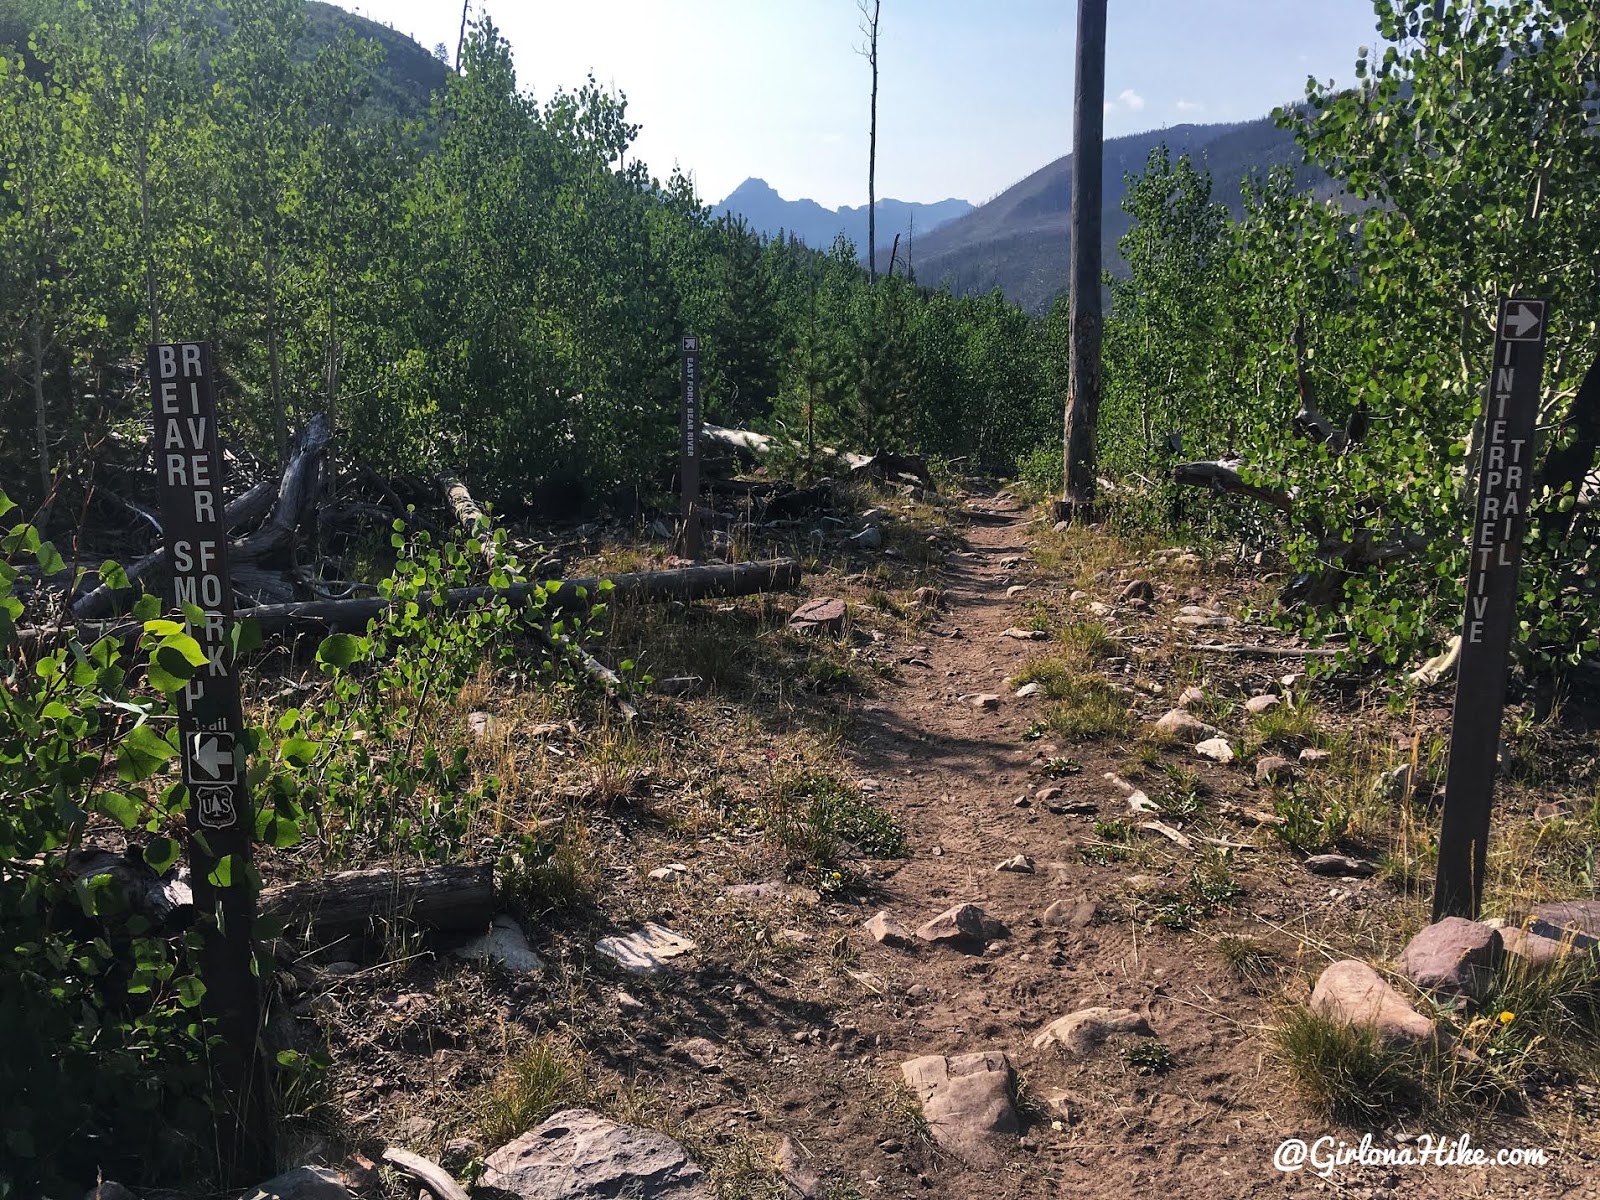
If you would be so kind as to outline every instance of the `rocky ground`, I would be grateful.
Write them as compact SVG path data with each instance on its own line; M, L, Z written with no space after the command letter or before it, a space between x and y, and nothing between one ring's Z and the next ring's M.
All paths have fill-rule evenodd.
M1590 1078L1557 1078L1532 1102L1335 1121L1286 1065L1271 1030L1304 1006L1364 1023L1382 1009L1385 1037L1432 1039L1436 1009L1389 970L1402 965L1435 986L1461 955L1401 951L1427 918L1415 883L1432 869L1407 846L1441 776L1450 691L1390 696L1307 679L1303 646L1251 620L1273 586L1262 567L1122 541L1101 530L1058 531L1005 493L968 499L927 542L940 550L896 567L812 576L798 632L771 599L726 607L728 649L704 695L646 705L651 754L626 751L640 735L552 736L547 711L488 691L462 703L491 715L530 787L549 790L606 746L603 797L584 800L593 896L538 920L508 918L476 963L434 945L367 948L351 962L324 951L295 966L285 1006L329 1043L328 1089L290 1123L304 1162L322 1156L361 1194L416 1195L416 1182L377 1161L385 1146L427 1154L486 1195L692 1197L1107 1197L1115 1195L1599 1196L1600 1106ZM1536 739L1564 738L1554 772L1526 772L1502 792L1504 861L1492 872L1494 915L1520 920L1538 902L1579 897L1571 875L1512 863L1527 847L1594 847L1594 739L1570 709L1562 726L1533 723L1507 749L1532 761ZM1328 1175L1278 1169L1274 1154L1287 1138L1358 1143L1366 1132L1380 1149L1420 1150L1417 1138L1470 1136L1477 1147L1547 1150L1545 1167L1342 1166ZM773 849L772 795L802 780L799 821L821 778L880 815L824 865ZM1506 938L1475 930L1470 967L1496 970ZM1559 937L1600 914L1584 911L1541 932ZM828 667L794 654L809 638ZM1322 833L1286 836L1295 821Z

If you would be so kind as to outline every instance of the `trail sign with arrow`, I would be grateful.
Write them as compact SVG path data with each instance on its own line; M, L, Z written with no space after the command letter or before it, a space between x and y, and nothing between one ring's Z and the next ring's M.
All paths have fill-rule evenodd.
M205 659L176 696L183 783L188 793L189 858L197 924L202 937L198 968L205 990L201 1005L224 1043L211 1058L224 1120L217 1142L225 1173L247 1176L260 1169L266 1115L257 1050L261 1000L253 963L255 894L252 863L253 818L244 786L241 701L231 636L234 615L223 498L223 471L211 350L208 343L151 344L147 362L152 395L156 459L166 547L173 570L173 601L184 611L187 632L198 642Z
M1499 307L1490 384L1483 419L1482 456L1476 515L1473 528L1432 919L1454 916L1476 918L1481 905L1493 791L1533 465L1535 428L1545 352L1547 303L1541 300L1503 299Z

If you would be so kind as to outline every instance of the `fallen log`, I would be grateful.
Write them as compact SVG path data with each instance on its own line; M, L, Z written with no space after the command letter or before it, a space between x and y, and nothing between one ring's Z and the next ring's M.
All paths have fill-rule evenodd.
M326 417L318 413L302 432L278 485L262 482L225 506L224 523L231 530L260 519L265 512L267 518L257 530L231 545L229 552L232 563L258 562L275 556L291 545L297 529L315 495L315 483L332 434ZM72 607L73 620L94 620L118 614L130 606L138 591L137 587L113 588L103 583L79 598ZM131 586L166 563L167 553L164 545L124 569Z
M777 438L750 431L703 424L701 432L702 439L748 457L753 461L764 459L776 449ZM817 455L822 460L840 459L853 470L871 467L874 457L825 447L816 447ZM796 450L803 451L804 445L791 439L791 444Z
M66 857L64 867L66 875L75 885L108 875L129 910L150 920L163 929L178 929L188 926L193 910L193 895L188 883L177 875L157 876L136 853L119 854L100 848L93 847L70 852Z
M1415 685L1425 687L1433 686L1453 676L1459 664L1462 637L1458 634L1451 637L1444 650L1428 660L1420 667L1409 673L1408 680Z
M433 929L445 931L481 931L489 926L494 908L494 868L492 864L459 865L449 864L403 869L375 868L340 872L317 879L264 888L257 903L260 915L281 920L287 928L309 928L323 940L366 933L376 920L399 917Z
M110 616L123 610L136 594L138 588L117 589L103 582L79 598L72 606L72 616L77 621L93 620ZM271 507L277 489L270 483L262 482L228 503L224 510L224 522L231 531L260 519ZM144 577L164 565L167 558L166 547L162 546L127 566L124 570L130 585L135 585Z
M468 536L481 539L482 555L487 566L493 569L496 564L496 556L493 542L486 536L491 528L491 521L488 515L478 504L464 483L458 478L448 475L440 475L439 483L458 521Z
M538 627L533 632L554 654L569 658L591 679L595 681L628 722L638 719L638 710L625 699L625 686L621 678L571 639L556 633L548 627ZM481 554L487 567L492 571L496 564L495 544L486 534L491 530L491 518L477 503L463 482L451 476L440 476L440 483L460 524L469 535L480 539Z
M928 491L937 491L931 472L925 460L918 456L885 451L873 455L858 463L852 463L851 478L866 477L889 481L902 476L914 479Z
M535 599L541 586L545 588L545 611L552 616L583 610L603 599L610 603L653 603L742 596L795 589L801 580L801 566L795 559L774 560L622 574L610 577L612 589L605 594L599 590L606 577L591 577L541 583L527 582L500 588L485 586L452 589L444 593L442 607L449 612L493 598L521 608ZM358 632L394 603L378 596L346 599L306 601L240 608L236 618L253 620L264 635L299 629ZM53 644L72 632L88 642L106 636L132 639L143 629L139 621L81 622L58 626L18 629L17 641L26 652ZM425 604L433 598L426 594L419 599Z
M535 633L554 653L571 657L588 677L599 685L609 700L614 703L626 722L635 721L639 715L637 708L626 699L626 684L617 673L606 666L569 638L558 636L546 629L540 628Z
M1184 644L1181 649L1194 652L1235 655L1247 657L1282 658L1335 657L1341 652L1341 648L1278 647L1261 645L1212 643L1208 644Z

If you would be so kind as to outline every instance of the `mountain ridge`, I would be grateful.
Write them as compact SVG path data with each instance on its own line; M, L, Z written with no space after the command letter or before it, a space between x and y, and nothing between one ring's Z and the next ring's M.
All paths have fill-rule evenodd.
M1041 312L1067 287L1070 241L1070 207L1073 154L1069 153L1034 171L987 202L919 238L914 265L919 284L948 287L960 295L997 289L1030 311ZM1307 166L1291 132L1278 127L1270 116L1248 121L1170 126L1109 139L1104 145L1103 251L1106 267L1117 273L1124 268L1116 245L1132 223L1121 207L1127 177L1141 174L1151 150L1164 143L1174 158L1187 153L1213 175L1213 195L1235 218L1243 212L1242 185L1252 175L1263 176L1276 165L1294 168L1297 188L1331 196L1338 190L1322 170Z
M863 259L868 223L867 205L829 209L811 198L786 199L764 180L752 175L712 208L715 214L740 216L755 230L766 236L793 235L812 248L827 250L841 233L856 246ZM927 203L885 198L877 201L877 225L880 265L885 266L897 232L905 243L975 210L969 201L953 198Z

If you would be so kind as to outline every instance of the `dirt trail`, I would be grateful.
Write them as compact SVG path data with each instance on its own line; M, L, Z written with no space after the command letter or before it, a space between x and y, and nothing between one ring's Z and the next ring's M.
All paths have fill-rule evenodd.
M1282 855L1242 853L1233 870L1244 892L1225 914L1194 931L1172 931L1130 914L1130 874L1145 871L1179 887L1198 856L1151 835L1159 865L1095 864L1081 856L1096 818L1129 818L1125 797L1103 774L1127 764L1129 747L1088 743L1056 747L1023 736L1039 715L1039 700L1016 700L1004 681L1042 651L1041 644L1001 636L1021 619L1025 602L1062 583L1034 576L1021 506L980 500L969 507L968 550L952 553L943 575L945 611L908 654L897 681L885 684L855 720L851 764L910 833L910 855L883 874L881 904L911 929L953 904L973 901L1011 930L981 955L942 948L907 951L873 946L862 954L859 968L887 981L888 1000L850 1012L865 1041L876 1042L878 1076L897 1078L899 1062L922 1054L1003 1051L1017 1071L1024 1100L1023 1137L1004 1140L1004 1162L988 1170L884 1140L884 1112L846 1104L806 1131L867 1195L919 1195L934 1187L952 1197L1110 1197L1164 1190L1176 1196L1281 1195L1316 1189L1352 1195L1585 1195L1581 1162L1566 1173L1346 1167L1327 1185L1309 1173L1285 1175L1273 1167L1273 1152L1286 1137L1359 1136L1325 1127L1288 1095L1282 1076L1265 1059L1263 1031L1277 987L1253 988L1230 968L1214 945L1218 934L1235 928L1272 942L1291 960L1297 944L1273 931L1295 923L1309 886L1302 875L1286 881ZM1143 1013L1171 1055L1170 1071L1141 1076L1111 1043L1081 1060L1031 1045L1039 1030L1056 1018L1096 1004ZM1092 810L1068 816L1016 802L1048 782L1039 769L1051 754L1072 754L1083 771L1061 780L1063 800ZM1075 920L1047 929L1039 918L1052 901L1077 901ZM996 871L997 863L1021 852L1034 860L1033 874ZM982 711L963 698L977 692L1000 695L997 711ZM1007 598L1012 583L1027 583L1028 593Z

